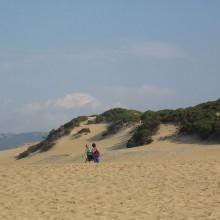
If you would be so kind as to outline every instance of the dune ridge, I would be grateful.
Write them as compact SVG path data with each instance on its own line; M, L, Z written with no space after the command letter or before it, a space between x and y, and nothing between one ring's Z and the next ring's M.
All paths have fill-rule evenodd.
M42 153L34 153L29 157L19 161L15 161L15 157L19 152L23 152L26 148L26 146L10 150L5 150L0 153L0 164L28 164L51 163L80 163L84 162L84 146L87 144L96 143L101 152L101 158L102 162L111 162L120 160L124 157L126 162L127 160L141 160L141 158L145 159L160 158L165 156L167 157L175 155L179 157L186 155L186 157L190 157L190 152L198 152L199 157L202 154L215 155L214 151L218 152L220 145L213 142L201 141L197 136L181 135L178 132L178 126L169 123L161 124L156 134L152 136L153 140L151 144L134 148L127 148L126 145L134 130L139 124L137 123L124 128L116 134L105 137L101 136L105 132L109 125L108 123L90 124L88 125L85 120L80 126L73 129L72 130L69 135L61 137L55 144L55 146L49 151ZM82 134L78 134L79 131L86 128L90 130L90 133ZM197 155L192 154L196 158Z

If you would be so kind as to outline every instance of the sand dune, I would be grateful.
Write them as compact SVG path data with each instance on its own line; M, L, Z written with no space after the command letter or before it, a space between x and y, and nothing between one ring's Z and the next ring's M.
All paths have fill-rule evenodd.
M23 160L15 161L14 156L23 151L25 147L19 148L13 150L0 152L0 219L16 219L20 220L31 219L41 220L46 219L68 220L77 219L118 219L129 220L138 219L154 220L163 219L167 220L174 219L216 220L220 218L220 145L204 143L193 137L182 137L177 134L177 126L163 124L153 138L154 142L150 145L130 149L126 149L126 143L134 127L130 127L112 136L101 138L102 132L106 130L108 124L88 125L84 123L79 128L74 129L70 135L60 139L52 150L45 153L36 154ZM102 154L102 163L98 165L83 163L84 144L96 142ZM92 133L76 137L79 130L88 126Z

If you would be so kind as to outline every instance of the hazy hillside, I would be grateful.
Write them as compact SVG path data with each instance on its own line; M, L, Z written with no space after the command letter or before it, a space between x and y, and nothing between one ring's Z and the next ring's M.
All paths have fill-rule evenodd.
M16 134L10 133L4 134L0 134L0 150L6 149L13 148L17 146L38 141L41 141L49 134L45 132L31 132L29 133L24 133Z

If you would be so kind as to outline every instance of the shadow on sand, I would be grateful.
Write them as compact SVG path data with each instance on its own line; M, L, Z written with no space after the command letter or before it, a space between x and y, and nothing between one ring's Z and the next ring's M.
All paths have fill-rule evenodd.
M178 132L174 133L176 134L172 134L167 136L161 137L156 140L161 141L169 141L173 143L180 144L197 144L205 146L206 145L215 145L220 143L205 140L207 141L202 140L199 136L195 135L182 134Z

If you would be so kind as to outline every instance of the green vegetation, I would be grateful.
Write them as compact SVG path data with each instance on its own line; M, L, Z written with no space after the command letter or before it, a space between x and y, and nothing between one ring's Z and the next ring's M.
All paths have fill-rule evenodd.
M129 148L133 147L140 146L152 143L153 141L152 136L151 138L152 134L148 129L144 129L141 127L139 127L134 134L130 140L128 141L127 146Z
M156 133L160 124L160 122L159 117L157 113L152 111L148 111L144 113L141 118L142 122L142 125L138 127L134 134L128 142L127 145L128 148L149 144L153 141L152 136L152 135Z
M119 120L119 121L114 122L108 127L107 131L102 134L103 137L110 135L116 134L117 132L125 126L125 123L123 121Z
M188 108L184 115L182 120L178 123L180 123L180 131L189 134L196 134L202 138L202 139L206 139L210 137L210 136L213 132L214 131L217 118L216 113L212 110L206 110L198 108L190 108L189 110Z
M152 140L151 137L157 130L161 122L162 123L172 123L177 124L180 128L180 133L184 133L190 135L194 134L199 136L203 140L220 141L220 119L217 115L218 112L220 112L220 98L219 100L211 102L200 104L196 106L183 109L170 110L168 109L155 112L148 111L143 114L141 118L142 120L142 124L136 131L132 137L128 142L127 147L132 147L139 146L145 144L151 143Z
M184 115L186 111L185 109L181 109L171 110L167 109L165 110L161 110L157 112L158 115L161 122L164 123L177 123L182 120L183 120L184 116Z
M91 132L92 131L88 128L83 128L76 134L87 134Z
M104 136L115 134L121 129L129 124L140 121L141 117L141 112L133 110L131 110L120 108L116 108L105 112L102 114L96 117L96 123L107 122L111 123L106 132L103 133L103 137Z
M212 139L217 140L215 141L220 141L220 118L218 118L215 124L214 129L212 136Z
M212 139L212 140L216 139L214 133L217 134L218 132L218 123L219 119L216 113L220 111L220 100L216 100L218 101L209 102L197 105L197 106L184 109L170 110L166 110L158 111L157 113L159 114L161 122L166 122L177 123L180 127L180 132L188 134L195 134L199 136L202 140Z
M140 120L141 114L141 112L135 110L131 110L120 108L116 108L109 110L96 117L96 123L105 122L113 122L122 121L124 123L132 122L136 122Z
M96 119L92 120L88 120L87 124L89 125L92 124L96 124Z

